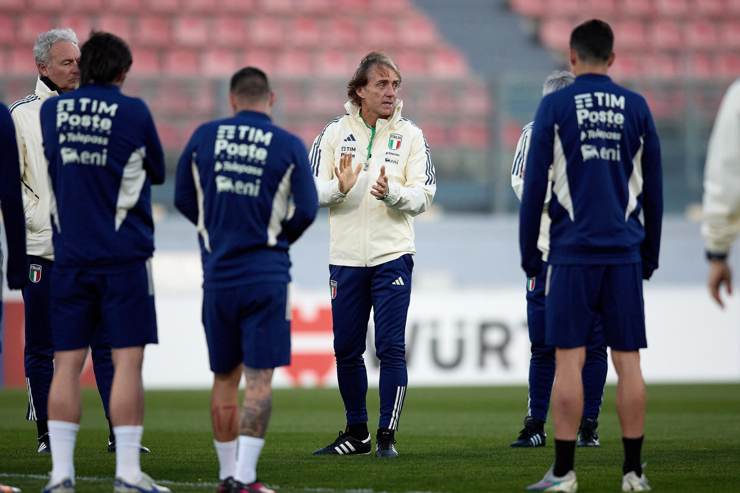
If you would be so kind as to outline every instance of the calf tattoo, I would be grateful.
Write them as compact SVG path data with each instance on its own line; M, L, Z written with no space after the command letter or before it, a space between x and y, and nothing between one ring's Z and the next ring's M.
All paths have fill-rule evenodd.
M260 438L264 437L269 421L271 415L272 395L271 382L273 369L256 369L245 367L246 385L246 393L243 406L241 413L240 434Z

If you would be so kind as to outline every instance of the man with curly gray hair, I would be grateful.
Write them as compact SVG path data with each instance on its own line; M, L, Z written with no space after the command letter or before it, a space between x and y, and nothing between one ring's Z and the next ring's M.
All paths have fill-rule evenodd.
M37 422L37 453L50 453L47 419L47 403L53 372L54 352L49 317L50 281L54 258L50 217L50 194L46 160L44 156L39 114L42 103L48 98L77 89L80 79L78 37L72 29L56 28L39 34L33 48L33 54L38 71L38 77L34 93L13 103L10 108L17 136L23 201L26 225L27 261L28 282L23 291L25 318L25 340L24 363L28 395L27 420ZM113 370L110 345L99 340L92 348L94 372L107 417ZM108 445L109 451L115 451L115 438L111 430Z

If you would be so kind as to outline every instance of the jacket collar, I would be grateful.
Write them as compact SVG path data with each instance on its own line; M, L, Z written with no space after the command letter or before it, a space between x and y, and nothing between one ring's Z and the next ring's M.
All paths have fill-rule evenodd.
M378 119L376 123L376 130L384 127L388 122L392 128L397 125L401 118L401 114L403 105L403 100L398 99L392 115L388 120L382 119ZM360 115L360 108L356 104L349 100L345 103L344 107L347 113L351 117L360 121L364 125L364 121Z
M56 87L52 88L44 81L47 80L52 85L54 84L49 80L44 77L44 80L40 77L38 77L35 89L35 93L42 101L49 98L61 94L58 92Z

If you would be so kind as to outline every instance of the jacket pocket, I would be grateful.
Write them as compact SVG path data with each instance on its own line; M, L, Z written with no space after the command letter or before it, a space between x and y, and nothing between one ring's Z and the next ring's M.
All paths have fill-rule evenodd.
M24 185L22 186L23 195L22 193L25 220L27 231L32 233L40 231L44 227L44 222L39 217L39 198L31 189Z

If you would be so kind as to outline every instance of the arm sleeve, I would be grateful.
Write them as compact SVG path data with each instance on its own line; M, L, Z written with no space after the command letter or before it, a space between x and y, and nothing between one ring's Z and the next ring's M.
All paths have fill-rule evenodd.
M511 182L512 188L515 194L520 201L522 200L522 196L524 184L524 175L525 167L532 130L532 125L527 125L522 131L517 144L511 172Z
M8 286L12 289L19 289L26 285L26 255L25 220L21 195L20 172L14 126L10 114L5 106L0 106L0 146L8 151L3 153L0 163L0 200L8 247L8 255L7 274Z
M284 222L283 226L289 242L294 243L313 222L317 214L319 205L317 191L311 172L311 167L307 157L307 153L304 144L296 139L295 145L294 168L291 174L291 191L293 207L289 216Z
M546 97L540 103L534 122L524 173L524 182L519 221L519 238L522 267L528 277L534 277L539 273L542 267L542 255L537 246L540 230L540 225L548 184L548 169L553 161L554 147L554 135L556 128L551 108L550 98Z
M310 165L318 195L319 205L322 207L330 207L345 201L346 194L339 191L339 184L338 180L334 175L334 150L332 134L334 133L334 126L338 124L335 122L328 124L324 129L316 138L311 148L310 155Z
M174 202L177 209L193 224L197 224L199 211L198 204L198 200L194 174L198 172L196 162L197 157L196 152L197 130L190 139L180 157L178 162L176 171L175 194Z
M727 254L740 228L740 81L736 81L728 90L719 108L709 142L705 167L704 184L702 233L707 251L716 254Z
M389 190L384 202L388 206L413 216L420 214L431 206L436 190L436 173L432 162L430 149L420 130L413 140L408 162L406 168L406 183L402 186L395 183L389 182Z
M164 184L166 173L164 153L161 144L152 116L145 104L144 109L146 113L144 125L146 129L146 143L145 166L148 175L152 184L155 185Z
M643 183L643 194L642 201L644 220L645 238L641 246L642 269L644 279L649 279L658 266L661 236L663 209L662 176L661 152L658 135L652 117L646 103L646 128L643 145L644 149L642 157Z

